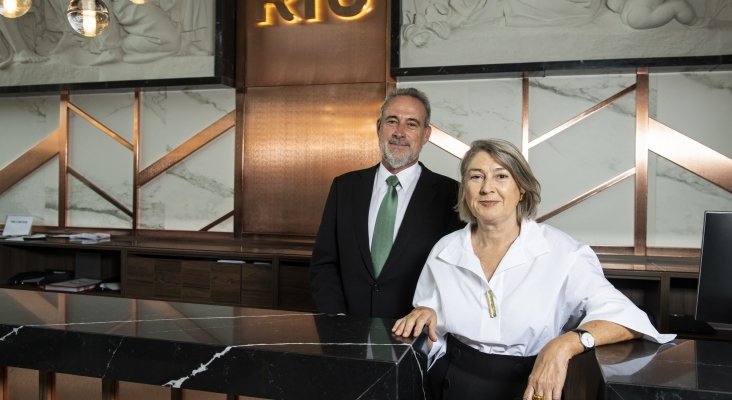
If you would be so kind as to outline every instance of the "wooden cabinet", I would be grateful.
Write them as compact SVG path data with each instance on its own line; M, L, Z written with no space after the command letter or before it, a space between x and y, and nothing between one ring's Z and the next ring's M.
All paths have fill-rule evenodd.
M122 249L116 246L105 246L91 247L84 245L60 242L58 245L43 241L15 242L5 241L0 243L0 283L7 284L10 278L24 272L35 271L65 271L72 275L80 273L92 278L105 279L112 279L121 275L121 268Z
M659 330L666 332L672 331L670 324L670 316L684 316L693 318L695 312L698 270L699 261L698 257L642 257L630 256L623 258L614 257L608 260L600 256L604 272L609 281L632 301L642 309L647 312Z
M102 279L120 277L121 289L117 294L125 297L307 311L315 310L310 290L309 261L312 242L277 240L267 242L226 240L206 241L119 239L115 238L112 242L87 245L71 243L64 239L22 242L0 242L0 283L7 286L8 278L23 271L54 269L72 272L81 271L90 272ZM698 258L615 256L600 256L606 277L636 304L648 313L660 330L668 332L670 315L694 316L698 267Z
M174 258L133 254L127 256L122 293L126 296L140 298L149 298L209 303L217 303L237 305L241 304L242 294L242 265L235 263L220 263L215 260L201 259L191 259L187 257ZM257 306L261 304L251 304Z
M301 248L290 249L285 246L271 246L269 251L251 250L235 241L176 243L130 240L114 240L106 244L76 245L60 239L34 242L0 242L0 280L7 287L9 278L20 272L51 269L62 269L72 273L81 269L95 271L102 278L120 277L121 290L117 295L134 298L232 305L267 308L312 311L314 307L309 288L309 245L298 244Z
M310 289L309 264L307 260L301 260L288 259L280 261L279 270L277 278L277 306L281 308L299 310L314 310L315 308Z

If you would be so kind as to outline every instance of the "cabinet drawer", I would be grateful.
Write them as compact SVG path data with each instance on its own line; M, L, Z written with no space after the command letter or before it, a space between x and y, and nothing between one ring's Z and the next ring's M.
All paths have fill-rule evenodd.
M273 301L273 273L271 264L267 263L247 263L242 265L241 288L241 305L249 307L262 307L271 308L274 306Z
M149 256L129 256L127 266L128 275L124 294L134 297L148 297L170 300L177 300L194 302L240 304L241 264L233 264L219 263L214 260L200 259L177 259Z
M310 311L315 310L310 287L310 282L309 265L305 263L286 262L281 265L279 269L278 308L297 310Z

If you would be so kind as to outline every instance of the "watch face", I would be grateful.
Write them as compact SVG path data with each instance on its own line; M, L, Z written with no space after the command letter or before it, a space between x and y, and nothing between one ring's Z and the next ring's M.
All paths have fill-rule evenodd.
M580 334L580 340L584 347L586 348L590 348L594 347L595 341L593 336L588 332L584 332Z

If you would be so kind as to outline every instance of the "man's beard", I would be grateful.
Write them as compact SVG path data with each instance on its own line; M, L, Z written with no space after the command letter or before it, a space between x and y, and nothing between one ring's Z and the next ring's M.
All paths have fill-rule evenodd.
M411 150L411 148L400 157L392 153L392 152L388 145L382 142L380 145L383 159L394 169L399 169L415 161L416 158Z

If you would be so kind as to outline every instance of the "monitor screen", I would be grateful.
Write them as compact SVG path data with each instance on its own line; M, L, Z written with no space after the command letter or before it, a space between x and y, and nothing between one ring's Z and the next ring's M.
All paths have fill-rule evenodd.
M696 319L711 323L732 324L732 211L705 211L704 220L697 294Z

